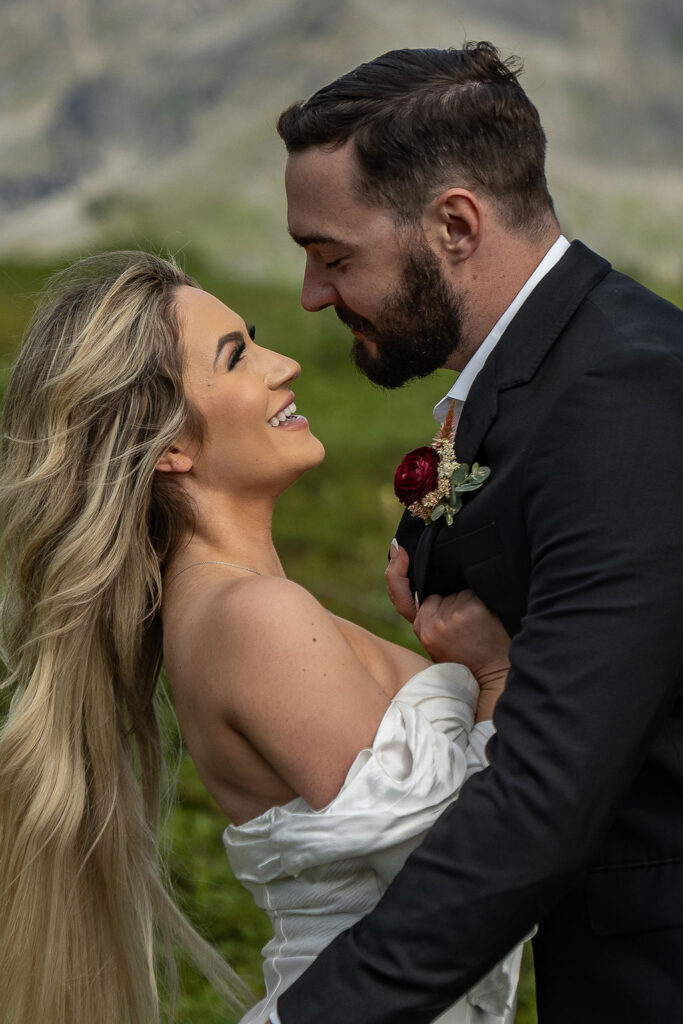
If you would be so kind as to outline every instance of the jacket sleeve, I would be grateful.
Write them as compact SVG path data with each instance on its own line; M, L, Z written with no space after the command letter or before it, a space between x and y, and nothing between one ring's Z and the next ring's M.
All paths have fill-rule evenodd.
M521 489L532 569L527 614L511 648L511 673L494 717L497 733L487 748L491 766L468 781L457 804L443 814L418 850L414 852L374 912L330 945L300 980L278 1001L282 1024L425 1024L464 993L558 902L569 883L589 863L680 689L683 660L683 366L680 357L650 349L607 359L576 380L556 402L528 452Z

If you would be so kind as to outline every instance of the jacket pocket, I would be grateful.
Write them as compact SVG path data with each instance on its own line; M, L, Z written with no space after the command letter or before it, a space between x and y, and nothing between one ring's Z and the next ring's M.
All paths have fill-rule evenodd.
M453 561L464 568L485 561L502 553L502 547L496 523L490 523L480 528L462 535L450 536L448 532L449 528L442 529L435 543L434 557Z
M683 858L642 864L595 868L587 873L586 892L588 914L593 931L598 935L614 935L677 927L683 927Z
M519 629L519 597L517 581L513 581L508 575L507 566L497 525L492 522L466 534L453 535L454 528L443 527L435 541L430 558L429 585L425 592L438 593L444 595L469 587L488 607L499 615L507 631L512 635Z

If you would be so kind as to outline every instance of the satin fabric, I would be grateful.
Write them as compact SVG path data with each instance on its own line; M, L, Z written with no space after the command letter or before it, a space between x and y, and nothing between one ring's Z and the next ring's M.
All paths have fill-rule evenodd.
M244 824L226 828L223 839L232 870L271 918L274 934L263 950L267 997L247 1013L240 1024L265 1024L281 993L299 977L328 943L374 907L387 887L438 816L454 801L468 776L486 766L485 746L493 731L492 722L473 724L478 694L477 682L463 665L431 665L404 684L382 719L371 748L359 752L338 795L322 810L313 810L301 797L274 808ZM522 948L520 944L465 997L438 1018L440 1024L512 1024Z

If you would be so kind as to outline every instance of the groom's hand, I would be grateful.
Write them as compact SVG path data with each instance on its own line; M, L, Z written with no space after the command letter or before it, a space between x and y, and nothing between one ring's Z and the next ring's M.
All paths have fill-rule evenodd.
M385 572L388 594L396 610L410 622L414 623L418 609L418 605L412 593L409 577L409 557L405 549L399 546L395 538L391 542L390 559Z

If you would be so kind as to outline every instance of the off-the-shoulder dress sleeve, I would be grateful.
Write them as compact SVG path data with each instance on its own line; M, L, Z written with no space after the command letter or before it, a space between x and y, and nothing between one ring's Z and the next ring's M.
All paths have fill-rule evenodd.
M486 766L485 745L494 730L491 722L473 723L479 691L473 676L462 665L432 665L406 682L389 706L377 730L372 746L358 753L337 796L324 809L314 810L300 797L243 825L225 829L224 842L234 872L271 916L276 937L264 948L264 972L269 988L269 997L260 1009L272 1009L274 995L279 995L336 935L372 908L439 815L453 802L469 775ZM511 1024L521 952L519 947L443 1018L443 1024ZM265 1019L255 1015L249 1022Z

